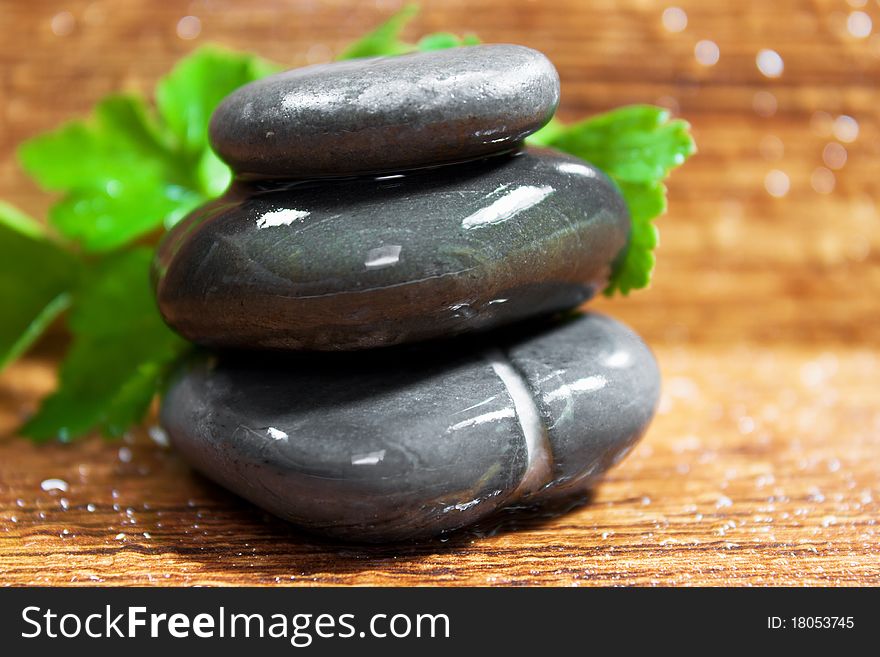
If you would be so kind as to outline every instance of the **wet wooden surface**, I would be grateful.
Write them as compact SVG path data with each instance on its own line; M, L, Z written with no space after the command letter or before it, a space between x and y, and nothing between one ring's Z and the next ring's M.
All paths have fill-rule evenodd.
M671 182L671 212L661 220L662 246L653 289L597 305L636 328L656 351L666 383L658 416L641 446L597 488L589 503L561 516L506 514L476 530L421 545L360 548L309 539L192 473L176 456L149 437L150 422L119 444L90 439L72 446L33 446L13 436L15 426L52 386L58 337L0 375L0 581L4 584L210 584L719 585L880 584L880 228L876 193L880 170L880 126L876 109L880 79L880 11L873 1L765 2L679 2L689 21L680 33L663 27L663 2L525 1L428 2L410 34L439 29L476 32L488 41L514 41L542 49L557 63L563 82L562 117L570 119L625 103L658 101L692 121L700 152ZM395 3L280 2L0 1L0 196L38 214L49 202L15 167L13 144L89 108L102 94L121 88L146 90L178 57L203 41L216 41L295 64L326 59L388 11ZM760 49L775 49L785 61L781 78L766 78L755 64ZM698 63L694 46L703 39L716 43L721 56L713 67ZM178 20L187 14L199 17L201 32L194 40L177 36ZM864 37L864 15L874 18L871 33Z

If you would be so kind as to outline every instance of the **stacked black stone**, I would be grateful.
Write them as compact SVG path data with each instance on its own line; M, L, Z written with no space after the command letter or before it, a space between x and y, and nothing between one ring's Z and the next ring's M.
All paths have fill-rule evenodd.
M565 315L602 289L631 229L626 205L613 183L589 163L549 150L524 148L522 140L549 121L559 101L559 78L551 62L539 52L516 45L485 45L389 58L368 59L296 69L246 86L230 95L213 115L210 139L237 176L226 195L191 214L170 232L158 250L154 273L159 307L169 325L190 341L223 352L188 364L172 383L163 404L162 421L179 451L205 474L258 505L309 530L353 540L380 541L424 537L460 528L510 504L534 503L581 493L633 446L652 417L660 388L657 366L645 344L623 324L597 314Z

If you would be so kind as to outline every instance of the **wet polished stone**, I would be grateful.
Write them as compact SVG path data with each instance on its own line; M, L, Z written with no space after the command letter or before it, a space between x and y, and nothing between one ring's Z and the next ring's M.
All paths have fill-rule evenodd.
M518 45L482 45L386 58L372 58L312 66L288 71L247 85L228 96L213 114L210 130L211 142L218 154L236 171L257 176L303 178L389 171L464 160L507 150L548 122L559 101L559 77L551 62L540 52Z
M587 313L564 322L536 322L473 340L456 340L441 348L407 347L348 355L327 355L298 358L246 354L196 361L173 382L162 406L161 420L178 451L202 473L254 503L306 529L356 541L384 541L430 536L468 525L512 503L534 503L582 492L629 451L650 422L658 399L659 373L651 352L629 328L605 316Z
M578 306L604 287L613 261L625 245L630 225L625 203L614 185L598 170L574 157L547 150L531 150L460 165L395 175L284 185L238 185L224 197L197 211L172 230L160 246L154 270L159 307L168 324L187 339L208 346L310 350L351 350L398 344L486 329Z

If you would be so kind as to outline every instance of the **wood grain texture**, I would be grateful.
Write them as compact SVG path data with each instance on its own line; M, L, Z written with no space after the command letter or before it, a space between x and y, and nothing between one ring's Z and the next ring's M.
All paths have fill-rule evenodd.
M563 515L514 512L443 542L367 548L322 542L303 535L195 475L175 455L148 437L153 419L120 444L90 439L74 445L33 446L14 436L14 428L50 388L63 339L57 335L0 376L0 581L4 584L107 584L658 585L880 585L880 221L876 188L880 172L880 125L876 95L880 78L880 9L870 0L863 10L873 17L874 35L855 39L845 28L851 8L844 0L717 2L676 1L687 12L688 26L677 34L663 28L663 4L644 0L524 2L501 0L426 2L410 34L434 30L475 31L487 41L523 43L544 50L557 65L563 81L562 117L568 119L631 102L660 102L691 121L701 152L671 180L670 213L661 220L662 245L653 289L596 305L633 326L656 351L666 382L659 413L642 445L596 489L588 503ZM89 108L102 94L122 88L147 91L177 58L203 41L216 41L295 65L326 59L392 9L395 3L187 1L183 2L4 0L0 3L0 196L38 215L50 202L16 169L14 144ZM836 141L829 120L844 113L857 119L859 130L830 193L818 193L811 184L827 143ZM778 50L786 65L781 79L765 78L754 60L763 47ZM721 53L717 65L703 68L693 55L700 39L716 41ZM175 25L183 15L199 16L202 32L195 41L178 38ZM772 169L786 173L791 187L780 199L768 194L764 181ZM67 481L67 492L41 490L48 477Z

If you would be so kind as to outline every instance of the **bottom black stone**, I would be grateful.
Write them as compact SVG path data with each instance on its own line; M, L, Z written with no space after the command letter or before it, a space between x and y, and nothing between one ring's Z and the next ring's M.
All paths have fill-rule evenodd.
M161 420L178 450L201 472L254 503L306 529L354 541L386 541L425 537L466 526L509 504L535 503L582 492L629 451L652 418L659 394L659 372L651 352L631 330L608 317L590 313L555 324L494 334L481 341L449 341L441 344L343 355L301 358L245 354L208 357L189 365L171 385L163 404Z

